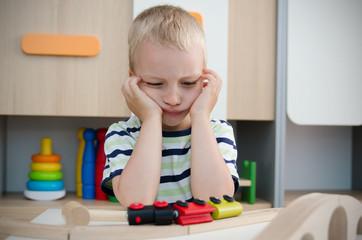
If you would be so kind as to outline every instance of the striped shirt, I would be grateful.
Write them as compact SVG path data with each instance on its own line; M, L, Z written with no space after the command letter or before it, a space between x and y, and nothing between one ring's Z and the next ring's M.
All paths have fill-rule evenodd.
M162 162L160 182L156 200L162 200L173 203L179 200L189 201L193 199L191 188L190 176L191 172L191 128L185 130L172 132L162 131ZM111 179L115 176L121 174L131 155L139 134L141 126L140 120L133 114L128 120L115 123L110 126L106 135L105 146L106 161L101 188L108 195L114 196ZM235 193L239 187L238 182L239 177L237 171L236 163L237 151L234 139L233 129L230 124L225 121L219 120L211 120L211 124L221 153L234 181Z

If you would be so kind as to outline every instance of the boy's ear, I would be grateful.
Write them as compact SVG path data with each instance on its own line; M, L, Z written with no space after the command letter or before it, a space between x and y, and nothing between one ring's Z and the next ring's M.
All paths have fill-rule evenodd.
M129 77L132 77L133 75L132 71L130 69L129 71Z

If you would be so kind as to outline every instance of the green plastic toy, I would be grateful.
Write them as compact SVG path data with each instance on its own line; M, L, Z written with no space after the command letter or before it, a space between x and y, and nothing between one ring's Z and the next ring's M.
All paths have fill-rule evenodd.
M253 204L255 203L256 185L256 162L251 161L247 160L243 160L242 163L242 167L241 174L243 178L248 179L251 181L251 186L247 187L242 187L242 201L245 201L249 203L249 204Z

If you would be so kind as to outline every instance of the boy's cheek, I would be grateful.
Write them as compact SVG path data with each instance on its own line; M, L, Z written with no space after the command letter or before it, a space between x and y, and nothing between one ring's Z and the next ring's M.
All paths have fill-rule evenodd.
M145 82L141 80L138 84L138 85L140 89L141 90L145 92L147 92L148 89Z
M203 90L203 89L202 85L194 95L192 102L192 103L196 101L201 94Z
M150 87L145 86L144 82L143 84L140 84L140 90L142 91L150 98L160 106L159 102L158 104L158 99L160 98L157 93L156 94L153 90L152 92L153 89L149 88ZM143 85L143 87L141 86Z

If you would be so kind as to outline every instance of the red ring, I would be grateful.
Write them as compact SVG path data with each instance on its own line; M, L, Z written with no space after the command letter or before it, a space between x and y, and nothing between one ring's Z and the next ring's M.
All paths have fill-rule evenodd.
M154 201L154 206L160 208L164 208L168 206L168 203L165 201L156 201L155 203Z
M132 203L129 207L131 208L129 209L135 210L139 210L144 208L144 205L141 203L135 202L137 203Z

